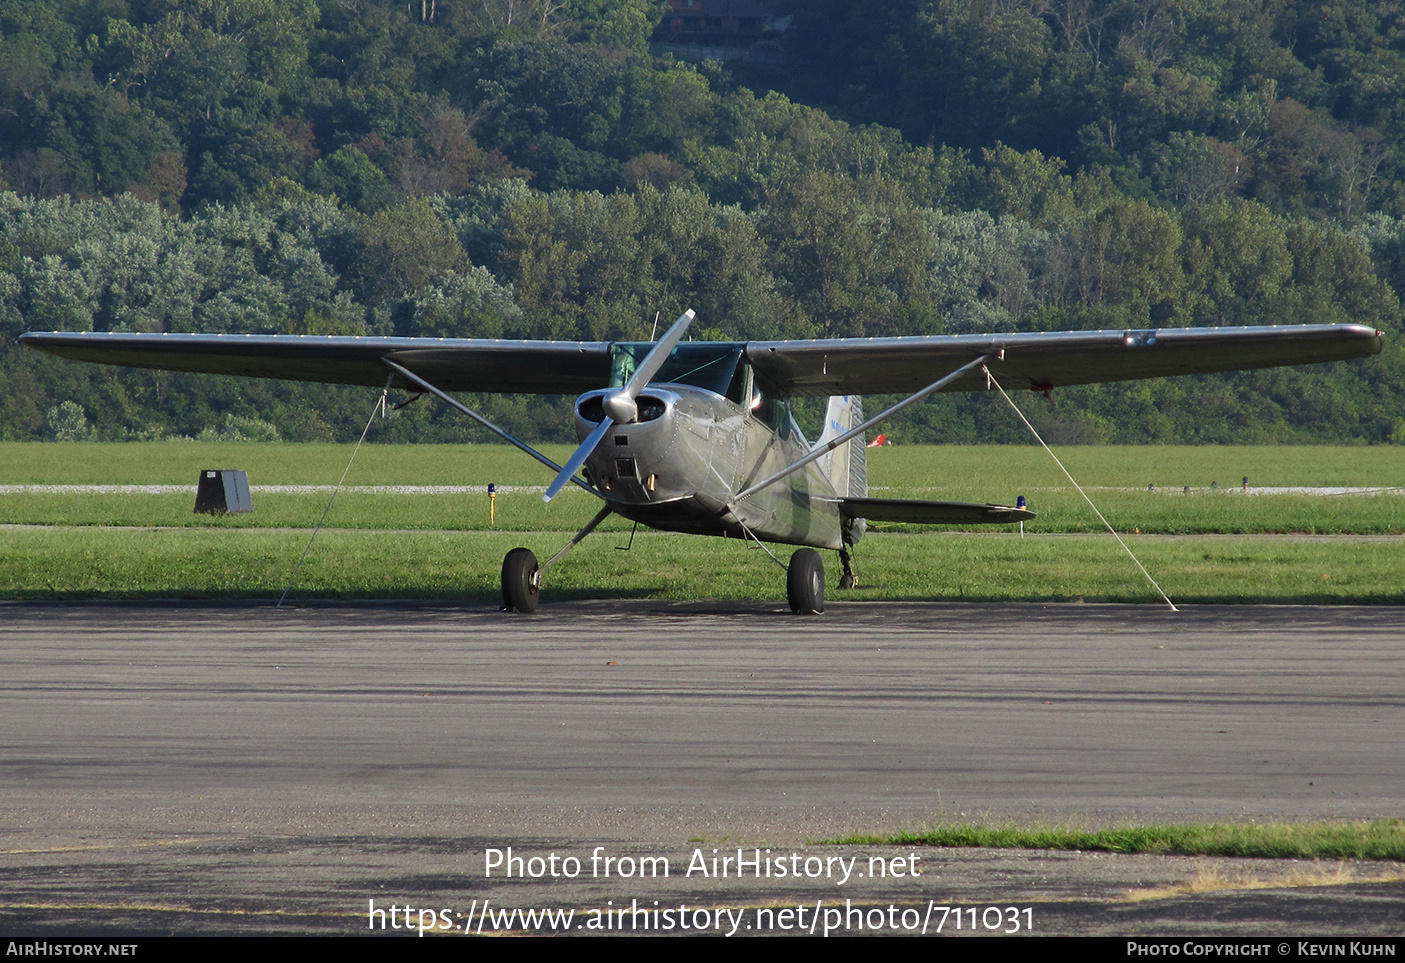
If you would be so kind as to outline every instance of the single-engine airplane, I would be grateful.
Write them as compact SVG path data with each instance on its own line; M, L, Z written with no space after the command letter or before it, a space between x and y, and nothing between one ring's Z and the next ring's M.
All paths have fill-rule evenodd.
M557 472L543 497L548 501L571 482L604 501L598 513L562 550L543 564L525 547L508 552L501 571L504 608L529 613L538 606L542 573L613 513L659 530L798 545L788 564L787 602L796 614L819 613L824 607L825 574L818 549L837 550L843 571L842 588L857 584L850 550L863 536L867 520L918 523L1004 523L1033 518L1032 512L1003 505L868 498L864 433L893 413L938 391L990 390L992 383L1044 392L1069 385L1342 360L1380 353L1382 333L1357 324L1127 330L758 342L692 342L682 340L695 315L690 309L656 343L293 336L102 333L27 333L21 342L67 358L124 366L395 388L437 396ZM563 467L457 401L451 391L577 393L575 423L580 445ZM790 399L803 396L829 398L822 435L808 443L791 414ZM909 396L876 416L864 419L860 395L905 393Z

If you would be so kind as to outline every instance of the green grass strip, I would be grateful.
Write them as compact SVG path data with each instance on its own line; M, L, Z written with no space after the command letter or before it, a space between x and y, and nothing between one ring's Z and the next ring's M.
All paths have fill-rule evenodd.
M1295 823L1243 823L1130 827L1086 831L1063 828L1028 828L940 824L931 828L888 836L859 836L832 841L843 845L917 845L945 847L1076 850L1134 854L1316 859L1405 860L1405 819L1380 819L1371 821L1319 821Z
M0 528L0 599L20 600L95 598L277 598L307 543L307 530L249 530L214 525L207 529ZM1156 597L1108 536L892 535L865 537L858 554L863 585L831 596L836 603L875 601L993 602L1034 601L1149 602ZM1299 541L1248 536L1228 538L1145 538L1135 543L1139 556L1178 604L1405 604L1405 556L1396 540ZM524 545L545 559L568 539L575 526L552 531L388 531L328 528L320 535L297 582L301 597L498 599L501 561L509 549ZM786 577L764 553L736 541L640 531L628 553L629 530L623 523L596 534L549 571L547 600L628 598L764 600L783 604Z

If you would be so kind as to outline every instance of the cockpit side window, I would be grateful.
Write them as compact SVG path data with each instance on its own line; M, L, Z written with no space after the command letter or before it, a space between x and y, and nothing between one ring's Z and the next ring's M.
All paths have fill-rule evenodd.
M725 394L726 398L739 406L746 407L750 400L753 388L753 379L751 367L745 360L741 360L736 366L732 380Z
M780 434L787 430L790 419L788 408L780 392L758 378L753 380L752 395L749 405L752 414L763 424Z
M633 375L640 363L652 347L651 343L620 343L611 344L611 387L623 387Z

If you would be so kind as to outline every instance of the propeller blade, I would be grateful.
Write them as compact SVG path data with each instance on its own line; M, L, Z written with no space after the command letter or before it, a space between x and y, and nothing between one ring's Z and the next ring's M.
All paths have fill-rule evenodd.
M690 309L684 312L644 359L622 390L630 399L635 399L642 390L663 365L696 316L694 311Z
M543 502L550 502L569 481L614 424L613 418L606 416L599 425L576 450L547 489L543 497Z
M618 408L622 411L630 410L639 393L663 365L696 316L694 310L686 310L647 354L625 386L613 395L629 399L628 403ZM570 480L616 422L609 412L612 406L608 396L604 402L607 413L600 424L581 444L562 468L543 496L543 502L550 502Z

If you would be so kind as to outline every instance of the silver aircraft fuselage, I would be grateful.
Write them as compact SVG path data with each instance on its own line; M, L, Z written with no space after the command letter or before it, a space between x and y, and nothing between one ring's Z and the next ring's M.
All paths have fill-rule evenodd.
M756 391L748 382L744 396L752 400L747 407L708 389L689 384L651 383L640 393L638 420L616 425L586 461L587 475L616 514L660 530L740 538L751 537L767 541L834 549L842 548L842 529L837 494L824 472L812 464L774 485L738 502L737 492L801 459L810 450L784 399ZM576 429L583 441L602 421L602 403L608 391L587 392L576 400Z

